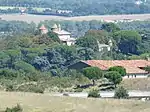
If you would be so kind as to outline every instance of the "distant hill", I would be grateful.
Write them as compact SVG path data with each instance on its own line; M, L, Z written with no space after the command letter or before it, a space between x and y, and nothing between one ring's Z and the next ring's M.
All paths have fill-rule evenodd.
M16 6L33 7L48 7L54 9L71 10L73 11L73 16L89 15L93 15L114 14L132 14L150 13L150 1L148 0L54 0L17 0L0 0L0 4L4 6ZM137 2L138 1L140 2Z

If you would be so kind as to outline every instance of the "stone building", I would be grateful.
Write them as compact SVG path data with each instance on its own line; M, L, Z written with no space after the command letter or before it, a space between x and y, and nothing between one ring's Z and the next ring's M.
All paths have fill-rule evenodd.
M75 44L75 40L77 39L71 37L71 33L61 29L61 25L60 24L58 25L54 24L51 28L51 31L57 34L61 42L69 46L70 46ZM48 32L48 30L43 24L40 28L41 33L43 34L47 34Z

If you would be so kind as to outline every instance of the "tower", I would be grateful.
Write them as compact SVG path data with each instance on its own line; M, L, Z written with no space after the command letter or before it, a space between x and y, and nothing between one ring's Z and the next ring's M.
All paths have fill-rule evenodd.
M58 27L58 31L61 31L61 25L59 23Z
M113 45L113 43L111 39L108 41L109 46L112 47Z
M38 29L41 31L41 34L47 34L48 33L48 29L43 25Z
M58 29L58 27L55 23L51 28L52 31L57 31Z

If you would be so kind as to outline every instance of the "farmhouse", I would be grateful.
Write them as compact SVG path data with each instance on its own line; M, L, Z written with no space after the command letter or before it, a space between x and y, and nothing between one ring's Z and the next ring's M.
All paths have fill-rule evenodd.
M51 28L51 31L57 34L61 42L69 46L73 45L75 42L75 38L71 38L71 33L61 29L60 23L59 25L54 24ZM48 29L43 25L38 29L41 31L41 34L47 34L48 33Z
M80 71L81 70L84 68L89 67L97 67L101 69L102 70L107 70L111 67L117 66L121 66L125 68L127 73L127 75L123 78L143 78L148 76L148 72L144 70L144 67L150 66L150 61L146 60L88 60L86 61L81 61L74 64L68 67L70 69L75 69Z

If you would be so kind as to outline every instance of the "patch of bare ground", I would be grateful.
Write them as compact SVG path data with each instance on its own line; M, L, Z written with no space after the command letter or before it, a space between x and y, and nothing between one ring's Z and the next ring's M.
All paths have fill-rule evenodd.
M121 84L123 86L129 90L139 90L146 91L150 91L150 78L132 78L130 79L124 79Z

